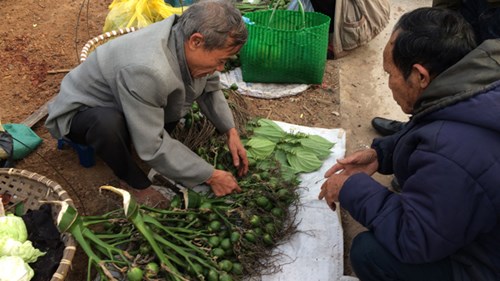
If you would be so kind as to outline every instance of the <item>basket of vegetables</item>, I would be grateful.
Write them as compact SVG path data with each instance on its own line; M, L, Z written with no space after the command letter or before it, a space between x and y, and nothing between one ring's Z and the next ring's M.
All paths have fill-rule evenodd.
M64 189L57 183L41 175L24 170L1 168L0 173L0 194L2 198L2 204L0 204L0 264L1 272L5 272L8 276L0 276L0 280L17 280L21 281L36 280L64 280L69 272L76 248L76 242L70 234L54 235L49 231L56 230L55 223L59 210L58 206L53 207L43 203L47 201L63 201L72 206L73 202ZM5 268L10 268L6 272Z

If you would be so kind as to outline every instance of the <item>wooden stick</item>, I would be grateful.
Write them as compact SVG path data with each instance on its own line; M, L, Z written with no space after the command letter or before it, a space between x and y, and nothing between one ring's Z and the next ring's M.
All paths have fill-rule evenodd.
M271 109L273 108L270 108L268 113L266 117L266 119L269 119L271 115L273 110Z
M303 104L303 108L312 116L313 114L311 110L304 105Z
M327 101L322 99L316 99L314 100L320 103L326 104L327 105L331 105L335 102L331 101Z
M31 127L36 124L36 123L47 115L48 111L47 107L50 102L55 99L55 96L48 101L48 102L43 105L37 110L22 122L24 124L30 127Z
M70 71L72 69L59 69L55 70L51 70L47 71L47 74L53 74L66 73Z

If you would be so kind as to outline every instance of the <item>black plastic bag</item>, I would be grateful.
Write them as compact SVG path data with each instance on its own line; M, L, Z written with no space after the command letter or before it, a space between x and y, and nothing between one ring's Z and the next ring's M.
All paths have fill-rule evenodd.
M0 168L14 167L14 163L12 158L13 152L13 141L12 137L8 132L4 131L0 131Z
M39 257L35 263L30 264L36 274L31 281L43 281L50 280L52 276L56 271L63 256L63 253L65 246L61 239L61 236L56 226L52 217L51 206L47 204L44 204L40 206L39 210L30 210L24 215L22 217L26 225L28 232L28 240L32 241L34 247L46 253L44 256Z

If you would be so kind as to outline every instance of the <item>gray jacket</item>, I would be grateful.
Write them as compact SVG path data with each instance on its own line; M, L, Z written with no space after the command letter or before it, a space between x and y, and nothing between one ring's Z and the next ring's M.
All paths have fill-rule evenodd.
M235 126L232 113L221 90L218 74L192 80L186 63L183 45L183 35L175 28L176 15L139 30L119 37L96 48L85 61L64 77L59 94L48 108L47 128L55 138L61 138L69 133L72 117L79 111L91 107L112 107L122 111L125 117L134 147L139 157L158 172L186 186L191 187L204 182L212 175L214 168L177 140L171 138L164 128L164 124L181 119L189 110L192 103L197 101L203 114L212 122L219 132L226 132Z

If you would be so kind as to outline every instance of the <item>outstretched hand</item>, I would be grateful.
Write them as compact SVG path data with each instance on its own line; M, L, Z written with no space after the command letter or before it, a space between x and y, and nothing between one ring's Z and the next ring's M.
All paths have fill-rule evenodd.
M324 177L328 179L322 184L320 193L318 196L319 200L325 199L326 202L330 208L334 211L336 210L336 203L339 199L339 194L346 180L352 175L358 173L364 173L371 175L377 171L378 167L378 161L376 151L373 149L367 149L358 151L357 151L345 158L337 160L337 163L330 168L325 174Z
M368 149L357 151L347 157L342 159L338 159L336 164L331 167L324 175L327 178L336 173L341 171L341 173L349 176L357 173L362 172L367 174L371 176L377 171L378 167L378 162L377 155L375 149Z
M320 193L318 196L319 200L325 199L328 206L334 211L336 210L336 202L338 202L339 194L342 187L345 182L349 176L344 174L333 174L322 184Z

